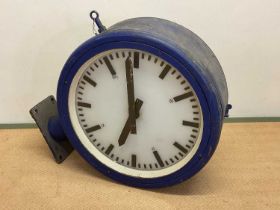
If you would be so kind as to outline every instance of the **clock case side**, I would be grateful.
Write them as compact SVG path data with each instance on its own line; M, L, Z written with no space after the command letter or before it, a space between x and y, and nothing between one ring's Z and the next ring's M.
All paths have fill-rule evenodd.
M211 157L218 143L224 118L226 114L228 96L225 78L218 60L210 49L200 38L190 31L179 25L172 22L156 18L134 18L118 23L99 35L88 40L75 50L69 58L64 66L59 79L57 94L59 118L64 131L74 148L92 165L100 171L110 177L125 184L140 187L146 187L150 188L167 186L181 182L197 173L208 161ZM83 63L93 56L103 51L115 48L126 48L124 47L145 50L165 59L173 64L187 78L200 85L195 89L200 96L203 109L205 125L205 138L203 143L203 150L198 151L189 163L179 171L163 177L148 179L143 179L135 177L129 177L112 170L102 164L93 157L83 146L79 141L72 127L68 111L68 95L71 82L76 72Z

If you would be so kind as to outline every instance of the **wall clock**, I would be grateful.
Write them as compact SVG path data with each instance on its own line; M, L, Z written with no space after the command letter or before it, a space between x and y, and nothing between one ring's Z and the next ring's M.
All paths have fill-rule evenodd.
M31 115L35 120L51 150L56 161L60 164L74 149L90 164L105 175L119 182L129 185L140 187L162 187L179 183L189 178L198 172L208 161L214 152L219 140L224 118L228 116L228 111L231 107L228 103L228 90L224 74L218 60L208 46L194 33L180 25L163 19L148 17L129 19L118 23L107 29L102 24L97 12L92 12L91 16L98 28L99 34L83 43L70 55L63 68L58 82L57 95L57 103L53 96L49 96L31 109Z

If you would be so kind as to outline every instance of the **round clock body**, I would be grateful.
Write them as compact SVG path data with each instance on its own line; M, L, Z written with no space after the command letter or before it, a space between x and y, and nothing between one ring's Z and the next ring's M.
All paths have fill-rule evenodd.
M104 32L88 40L75 50L66 63L60 76L57 94L57 104L61 124L66 135L73 146L81 156L99 171L117 181L130 185L140 187L161 187L179 183L194 175L206 164L213 154L218 143L224 118L227 113L228 92L225 78L221 67L216 57L206 44L194 33L179 25L172 22L156 18L134 18L116 24Z

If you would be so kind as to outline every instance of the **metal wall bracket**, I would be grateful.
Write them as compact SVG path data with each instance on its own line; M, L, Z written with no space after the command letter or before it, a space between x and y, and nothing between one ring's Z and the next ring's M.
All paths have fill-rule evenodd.
M48 96L48 97L39 103L30 110L30 113L32 117L35 121L48 145L53 155L56 162L58 163L62 163L70 154L73 150L73 148L66 136L61 139L55 139L55 137L50 133L48 122L49 124L50 119L58 116L56 100L55 100L54 96Z

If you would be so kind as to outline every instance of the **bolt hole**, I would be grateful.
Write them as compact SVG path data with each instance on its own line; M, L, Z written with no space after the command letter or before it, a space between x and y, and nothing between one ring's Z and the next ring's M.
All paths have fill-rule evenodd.
M59 155L59 159L62 160L62 155Z
M38 109L34 109L35 113L38 113Z
M51 98L51 101L53 104L55 100L53 99L55 98Z

